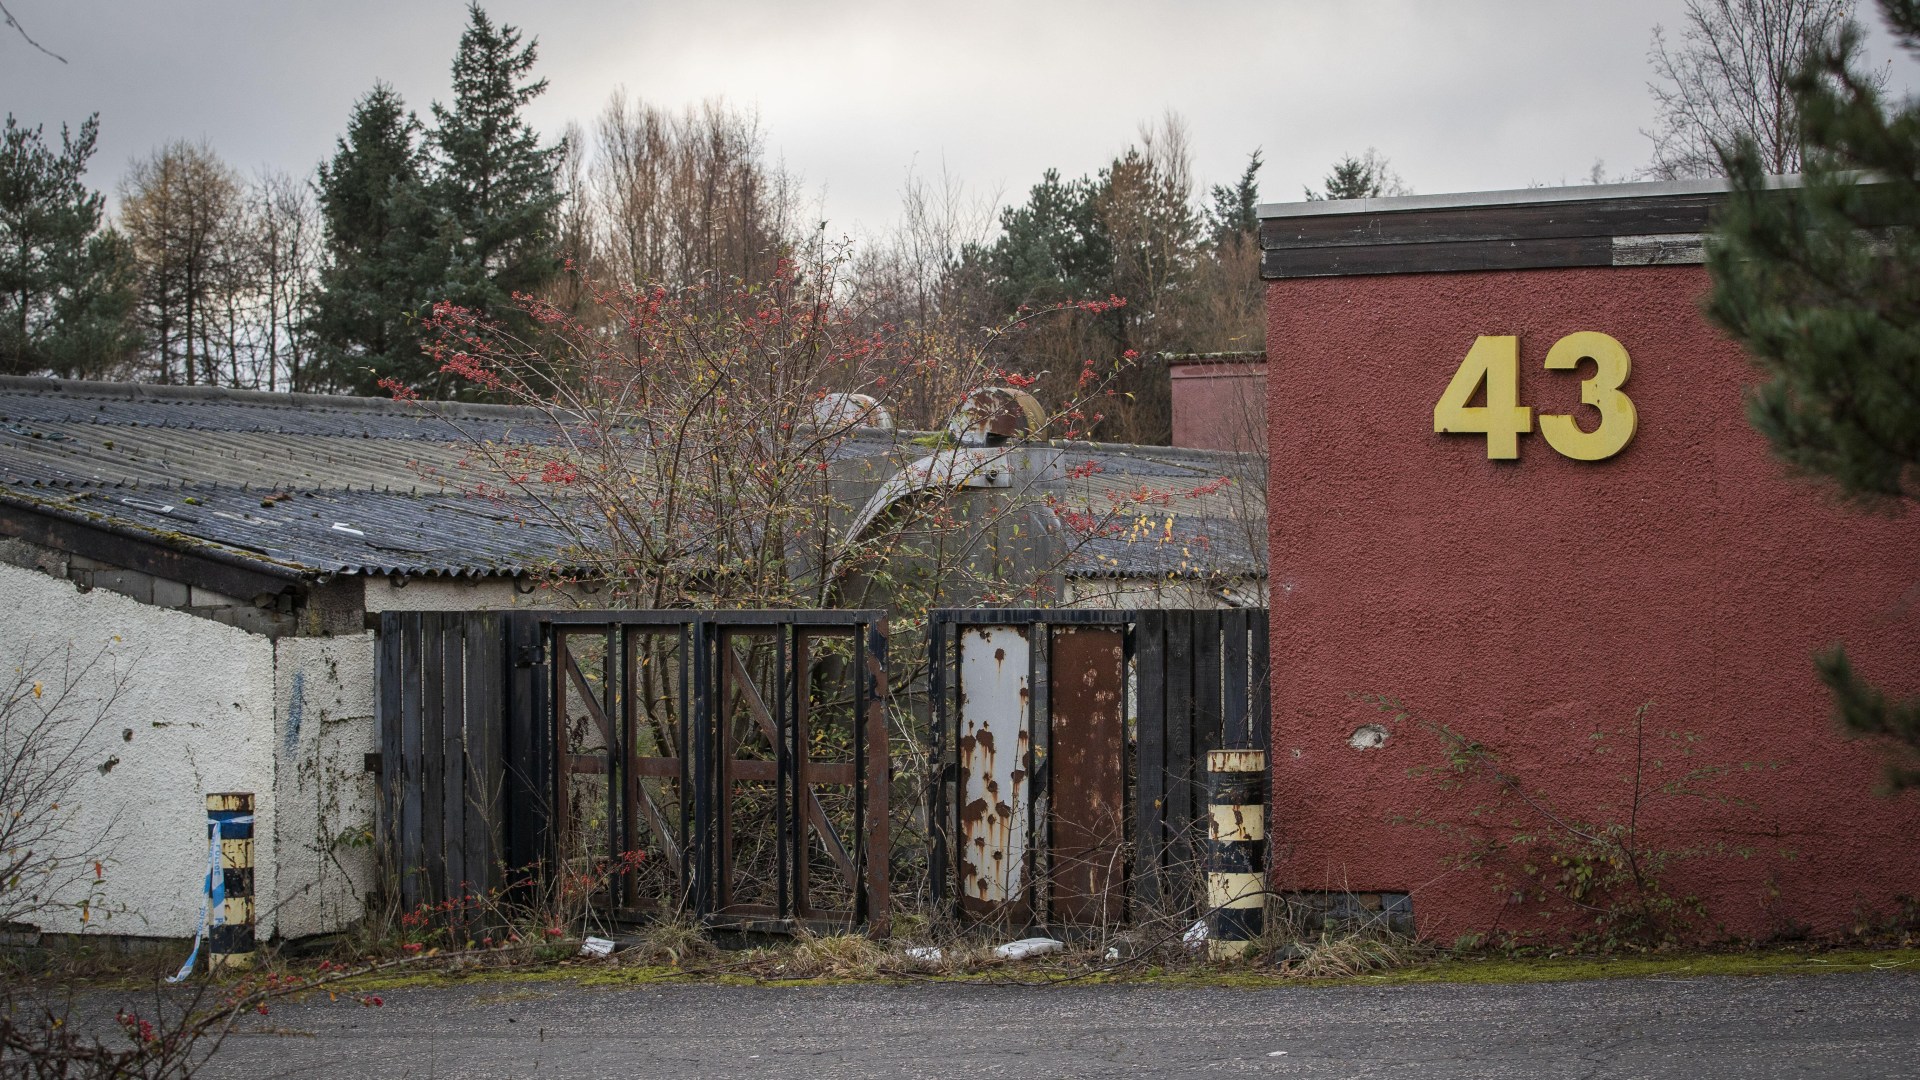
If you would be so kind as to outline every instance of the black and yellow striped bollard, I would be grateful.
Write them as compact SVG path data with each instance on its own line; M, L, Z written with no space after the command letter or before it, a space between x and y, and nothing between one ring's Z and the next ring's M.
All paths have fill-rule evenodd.
M210 830L217 830L220 851L219 866L221 881L213 884L220 890L213 898L222 905L209 935L209 970L245 969L252 966L255 948L254 859L254 796L250 793L216 793L205 797Z
M1210 913L1209 955L1216 960L1243 957L1263 932L1266 883L1263 789L1267 755L1261 750L1231 749L1208 751L1209 837L1207 875L1207 900Z

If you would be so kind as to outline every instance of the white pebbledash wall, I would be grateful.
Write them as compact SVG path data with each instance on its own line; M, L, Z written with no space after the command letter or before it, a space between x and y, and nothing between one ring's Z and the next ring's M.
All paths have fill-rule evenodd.
M34 920L42 932L187 937L196 930L207 855L204 796L209 792L243 791L255 794L257 932L264 939L338 931L357 918L372 875L376 778L364 770L365 755L375 751L372 634L328 638L266 637L99 589L83 593L68 581L0 563L0 609L10 613L0 636L0 657L13 666L28 657L48 657L41 680L53 686L68 649L77 663L104 652L81 696L102 699L119 680L120 697L80 754L72 822L86 836L105 828L103 904L83 919L77 903Z

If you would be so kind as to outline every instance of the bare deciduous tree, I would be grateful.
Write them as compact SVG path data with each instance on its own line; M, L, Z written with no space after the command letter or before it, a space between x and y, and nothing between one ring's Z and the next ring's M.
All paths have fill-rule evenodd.
M1751 138L1758 145L1766 170L1779 175L1800 171L1802 143L1798 109L1789 81L1811 48L1831 43L1851 18L1855 0L1687 0L1679 42L1670 42L1663 27L1654 30L1648 59L1656 78L1647 85L1659 111L1656 127L1645 134L1654 142L1653 160L1646 172L1658 179L1677 179L1722 175L1721 151L1740 138Z
M216 383L220 381L212 342L222 322L219 286L229 273L228 263L242 213L242 185L238 176L206 144L174 142L134 163L122 185L122 224L134 247L139 291L138 318L147 339L148 362L159 382Z
M145 341L145 366L160 381L270 389L309 390L308 337L303 324L313 299L321 244L319 221L306 185L283 173L266 171L247 184L206 146L174 142L136 164L123 187L122 223L133 244L139 293L137 316Z
M791 243L798 200L794 182L783 171L764 160L763 138L757 117L714 100L675 115L617 90L594 125L594 150L584 171L597 231L595 249L604 276L623 285L662 284L677 286L712 274L722 280L764 280Z
M997 199L971 197L959 179L944 168L934 177L909 169L902 187L901 216L890 231L863 244L849 284L873 316L897 326L915 343L910 348L922 355L936 355L943 346L991 319L978 306L963 268L963 254L969 245L983 245L993 230ZM893 388L887 404L897 422L907 427L930 429L941 425L981 372L963 365L934 365Z
M301 392L309 389L308 336L301 324L316 290L321 242L320 222L307 185L283 172L263 172L248 191L247 210L249 225L243 238L252 249L250 260L251 280L243 283L253 300L249 339L251 372L245 385Z

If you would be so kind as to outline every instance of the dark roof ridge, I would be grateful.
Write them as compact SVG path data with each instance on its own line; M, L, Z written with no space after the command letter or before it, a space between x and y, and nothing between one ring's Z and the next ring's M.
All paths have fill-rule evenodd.
M301 410L336 410L447 418L547 419L541 410L525 406L425 400L409 402L386 398L254 390L207 386L183 386L136 382L83 380L33 376L0 376L0 391L128 400L211 402L280 407Z

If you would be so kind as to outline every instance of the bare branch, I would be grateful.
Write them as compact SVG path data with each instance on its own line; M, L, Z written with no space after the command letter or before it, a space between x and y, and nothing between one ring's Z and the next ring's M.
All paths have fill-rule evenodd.
M68 62L64 57L51 51L40 44L30 36L14 15L6 7L4 2L0 2L0 20L13 29L31 46L46 55L64 64Z

